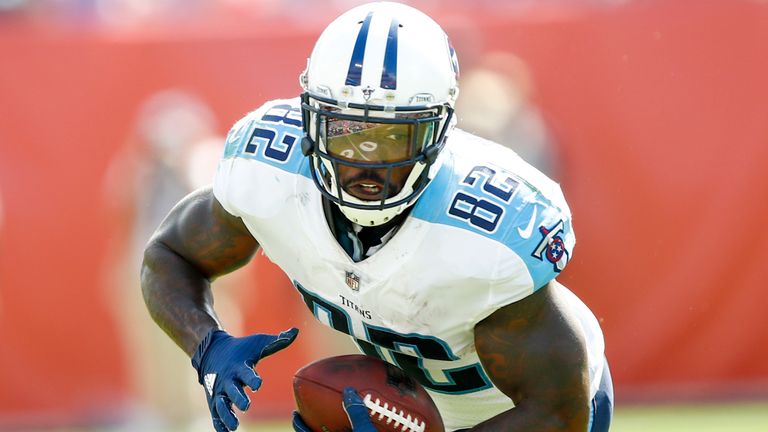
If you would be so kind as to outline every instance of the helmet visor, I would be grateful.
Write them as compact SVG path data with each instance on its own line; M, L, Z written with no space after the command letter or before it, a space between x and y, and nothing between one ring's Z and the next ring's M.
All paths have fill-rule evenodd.
M411 160L433 139L434 123L380 123L334 118L328 118L326 130L326 150L329 155L344 161L375 164L397 163Z

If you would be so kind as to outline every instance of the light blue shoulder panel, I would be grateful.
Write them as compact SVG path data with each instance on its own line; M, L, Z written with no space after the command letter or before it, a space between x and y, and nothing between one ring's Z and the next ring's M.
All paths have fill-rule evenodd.
M433 223L446 225L469 231L501 243L508 247L524 261L533 281L535 290L542 287L561 272L569 260L575 241L571 226L571 217L568 209L559 208L538 189L521 177L497 164L478 160L457 164L452 159L443 165L413 209L412 216Z
M227 136L223 159L238 158L256 160L288 172L299 173L309 176L309 165L301 151L300 145L303 135L301 113L298 99L268 102L260 108L250 113L232 127Z

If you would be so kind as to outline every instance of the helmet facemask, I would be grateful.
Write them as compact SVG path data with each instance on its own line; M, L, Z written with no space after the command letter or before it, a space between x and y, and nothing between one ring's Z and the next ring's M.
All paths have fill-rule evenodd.
M311 157L311 171L314 182L326 198L340 206L341 211L353 222L367 226L379 225L387 222L414 202L428 184L430 168L443 145L446 131L451 123L453 111L449 105L428 106L388 107L345 103L343 108L338 102L304 93L302 97L303 122L306 136L304 152Z

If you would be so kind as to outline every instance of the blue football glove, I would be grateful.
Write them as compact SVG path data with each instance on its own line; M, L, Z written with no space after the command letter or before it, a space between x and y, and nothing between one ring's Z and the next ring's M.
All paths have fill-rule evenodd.
M376 432L376 429L369 415L369 410L365 405L362 399L354 388L350 387L344 388L343 397L343 407L349 418L354 432Z
M208 404L214 427L217 432L235 431L240 424L232 409L232 403L241 411L249 409L250 401L244 390L245 385L256 391L261 386L262 378L252 369L259 360L288 346L294 341L298 332L296 327L276 335L257 334L240 338L233 337L223 330L211 330L201 342L192 358L192 365L197 370L199 382L205 389Z
M292 425L294 429L295 432L313 432L304 422L301 418L299 413L297 411L293 411L293 416Z
M350 421L352 428L352 432L375 432L377 431L369 416L369 409L365 406L363 401L354 388L346 387L343 393L343 407ZM295 432L313 432L302 420L298 412L294 411L292 424Z

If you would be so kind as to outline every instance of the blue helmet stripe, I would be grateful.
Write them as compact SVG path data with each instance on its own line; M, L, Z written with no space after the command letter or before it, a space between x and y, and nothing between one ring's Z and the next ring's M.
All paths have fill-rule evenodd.
M451 57L452 65L453 70L455 74L455 77L458 79L460 75L460 70L458 61L455 49L454 48L449 41L449 53Z
M362 70L367 39L370 25L372 18L373 12L369 12L362 24L355 43L347 75L345 84L351 86L360 86L361 82Z
M392 90L397 88L397 62L398 40L398 34L399 24L398 20L393 18L390 27L387 40L381 83L382 88Z

